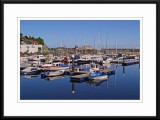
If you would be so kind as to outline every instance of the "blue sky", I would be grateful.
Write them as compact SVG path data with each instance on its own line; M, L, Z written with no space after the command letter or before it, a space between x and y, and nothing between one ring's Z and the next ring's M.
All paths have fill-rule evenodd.
M64 47L62 46L71 47L75 47L73 46L77 45L80 47L84 45L89 45L93 47L100 48L108 48L106 47L112 48L116 48L116 40L117 42L117 48L139 48L140 46L140 21L138 20L21 20L20 23L20 32L24 35L36 37L40 37L44 39L44 41L48 47ZM95 37L95 41L94 43L94 39Z

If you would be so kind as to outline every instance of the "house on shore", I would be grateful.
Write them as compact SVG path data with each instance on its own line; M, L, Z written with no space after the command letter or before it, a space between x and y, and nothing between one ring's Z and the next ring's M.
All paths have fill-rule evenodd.
M23 53L42 53L42 47L44 47L40 44L38 44L38 42L34 40L22 40L20 44L20 52Z

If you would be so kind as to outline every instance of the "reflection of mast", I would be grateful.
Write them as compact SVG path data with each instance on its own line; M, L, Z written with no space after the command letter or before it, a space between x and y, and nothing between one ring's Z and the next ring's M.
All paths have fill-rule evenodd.
M114 75L115 81L115 87L117 85L116 82L116 77L117 79L116 73L117 75L117 67L115 70L115 77Z
M74 95L75 91L75 85L74 84L76 83L72 82L72 92Z
M123 66L123 77L125 74L125 66Z

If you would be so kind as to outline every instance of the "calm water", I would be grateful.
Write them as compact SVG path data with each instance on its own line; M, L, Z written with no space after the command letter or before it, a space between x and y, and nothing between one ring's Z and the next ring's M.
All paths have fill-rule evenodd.
M109 69L114 70L116 71L115 75L111 75L108 79L102 82L96 84L92 82L87 81L80 83L71 82L70 80L70 76L68 75L60 76L57 78L49 78L53 80L46 80L41 78L41 75L36 76L32 78L28 78L24 76L20 76L20 96L21 100L136 100L140 99L140 81L139 64L132 65L123 67L124 66L112 64Z

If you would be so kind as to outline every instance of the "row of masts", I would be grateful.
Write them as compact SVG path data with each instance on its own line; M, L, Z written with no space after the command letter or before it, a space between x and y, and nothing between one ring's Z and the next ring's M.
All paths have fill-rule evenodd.
M107 32L106 46L106 54L109 54L109 36ZM99 45L99 52L101 49L101 44L102 42L101 37L101 33L99 31L99 43L98 41ZM116 55L117 53L117 39L116 41ZM94 51L95 49L95 36L94 38Z
M95 53L99 54L101 52L102 48L102 43L101 32L99 32L98 37L98 44L97 44L96 43L96 39L94 35L93 41L94 39L94 54L97 54ZM106 48L105 52L106 54L110 54L110 49L112 48L108 47L111 45L109 45L110 43L108 31L107 34L106 39L107 37L106 42L106 47L105 48L103 47L104 50ZM84 46L82 48L82 53L84 53L85 55L86 51L86 47L87 43L86 45L87 36L87 34L84 40ZM115 52L115 54L117 54L117 50L118 46L117 47L118 44L117 39L116 37L115 44L115 48L114 46ZM64 42L66 43L62 45L61 43L61 47L64 46L62 47L66 48L66 52L68 55L68 51L67 42ZM134 45L133 50L133 54L135 51L135 44L133 40L133 47ZM76 45L79 47L80 44ZM56 48L55 44L54 47L55 48ZM97 49L96 48L96 44L97 45Z

